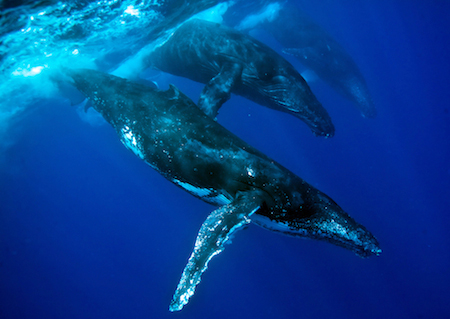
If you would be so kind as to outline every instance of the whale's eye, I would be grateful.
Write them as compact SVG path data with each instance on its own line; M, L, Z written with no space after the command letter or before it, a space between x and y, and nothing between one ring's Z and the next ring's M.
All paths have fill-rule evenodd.
M271 67L266 67L264 66L260 68L259 76L260 80L267 81L271 81L274 77L276 75L276 71L275 69Z
M269 80L273 78L272 74L270 72L266 72L260 77L265 80Z

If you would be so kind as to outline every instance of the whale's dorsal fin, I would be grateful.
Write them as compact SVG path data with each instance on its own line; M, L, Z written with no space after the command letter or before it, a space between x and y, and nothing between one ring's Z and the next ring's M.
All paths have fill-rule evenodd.
M170 97L169 99L176 99L180 96L181 92L175 85L171 84L169 84L169 89L166 90L166 93L171 96Z
M222 67L218 75L217 75L208 82L202 91L198 103L198 107L203 110L205 114L212 118L216 117L219 109L230 97L231 91L236 81L240 79L242 72L243 66L241 63L233 62L225 62Z
M231 242L230 239L235 232L251 222L249 217L258 210L262 203L260 191L247 192L245 195L239 195L232 203L222 206L211 213L202 225L197 236L194 249L183 272L169 308L170 311L178 311L182 309L184 305L188 303L189 298L194 294L196 286L200 283L201 276L206 269L211 258L220 253L224 250L224 245Z

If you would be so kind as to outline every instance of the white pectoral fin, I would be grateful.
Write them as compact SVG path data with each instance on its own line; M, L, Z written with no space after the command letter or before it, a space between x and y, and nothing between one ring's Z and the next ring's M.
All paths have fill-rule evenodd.
M182 309L184 305L188 303L189 298L194 294L196 286L200 283L202 274L207 268L209 261L224 250L224 246L230 239L235 232L250 222L250 217L259 207L261 202L255 202L254 197L249 202L247 195L219 208L211 213L202 225L196 239L194 249L183 272L169 308L170 311L178 311Z

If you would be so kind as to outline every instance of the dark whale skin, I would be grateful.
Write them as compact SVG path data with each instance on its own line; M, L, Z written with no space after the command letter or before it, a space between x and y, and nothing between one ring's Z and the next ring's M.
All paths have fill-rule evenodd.
M182 24L165 43L158 47L145 58L145 65L159 70L206 84L198 104L208 115L214 118L222 104L230 98L230 93L240 95L261 105L293 115L306 123L315 135L319 136L332 137L335 131L330 116L313 94L306 82L290 63L273 50L264 44L241 32L215 23L197 19L193 19Z
M365 227L359 224L338 206L332 199L227 130L205 114L186 96L173 86L166 92L97 71L81 69L66 71L73 85L89 99L94 107L114 128L123 144L139 157L169 180L206 202L218 206L206 219L199 231L193 252L184 271L170 307L171 312L181 310L193 293L210 259L222 251L234 232L252 221L267 229L294 236L323 240L348 249L363 257L378 255L381 251L377 240Z

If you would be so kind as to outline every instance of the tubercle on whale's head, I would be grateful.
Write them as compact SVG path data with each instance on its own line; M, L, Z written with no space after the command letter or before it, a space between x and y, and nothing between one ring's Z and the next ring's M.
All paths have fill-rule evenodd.
M339 206L326 195L319 192L317 196L321 199L308 208L314 212L307 221L297 225L306 229L310 232L312 237L326 241L353 251L359 256L363 258L375 255L379 255L382 251L376 238L365 227L358 223L351 217Z
M268 229L289 235L325 241L352 251L359 256L364 258L374 255L379 255L382 251L376 238L363 226L358 223L339 207L330 197L319 191L312 188L308 191L307 199L304 195L300 205L284 205L283 209L277 211L264 206L252 219L256 224Z

